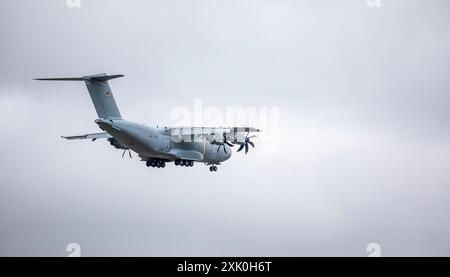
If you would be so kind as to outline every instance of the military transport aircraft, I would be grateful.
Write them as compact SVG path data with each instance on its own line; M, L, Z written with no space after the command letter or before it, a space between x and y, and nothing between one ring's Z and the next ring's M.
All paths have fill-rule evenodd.
M125 76L123 75L111 75L103 74L92 75L76 78L39 78L34 80L49 81L84 81L86 85L99 118L94 121L104 132L75 136L62 136L67 140L88 139L94 141L98 139L107 139L112 146L123 151L122 156L123 158L127 150L131 159L131 149L138 154L142 161L146 162L147 167L165 168L166 163L171 162L178 166L192 167L196 163L203 163L209 166L210 171L217 171L217 166L231 157L232 152L230 146L239 145L238 152L244 149L246 154L249 150L249 145L254 147L254 143L250 139L256 136L249 133L260 132L259 129L248 127L211 128L205 127L178 127L174 128L162 127L150 127L123 119L117 106L108 82L113 79Z

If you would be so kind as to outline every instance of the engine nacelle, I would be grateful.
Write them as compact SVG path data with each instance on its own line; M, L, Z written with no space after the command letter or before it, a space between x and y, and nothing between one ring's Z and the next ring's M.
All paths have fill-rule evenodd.
M120 149L125 150L129 149L129 148L125 146L118 141L114 138L108 138L108 141L111 143L109 144L113 146L117 149Z

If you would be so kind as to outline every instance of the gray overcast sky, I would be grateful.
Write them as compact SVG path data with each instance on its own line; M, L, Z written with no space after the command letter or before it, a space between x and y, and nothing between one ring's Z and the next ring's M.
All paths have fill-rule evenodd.
M0 148L0 256L64 256L67 243L74 242L81 244L82 255L205 256L306 256L310 255L365 256L367 244L379 242L383 256L410 255L450 255L450 174L450 77L450 2L446 0L381 0L382 8L368 8L365 0L325 1L252 0L156 1L81 0L81 8L67 8L65 0L15 1L0 0ZM214 174L201 165L189 169L169 166L162 170L149 169L135 159L121 159L121 153L104 142L68 142L59 137L96 131L95 112L85 88L82 83L42 83L31 81L35 77L77 76L102 72L127 74L126 78L112 81L111 85L122 113L126 118L152 125L172 125L171 111L178 106L192 107L193 99L199 97L207 106L274 106L280 109L279 137L281 144L277 152L252 151L247 157L238 152ZM263 149L265 145L256 139L257 148Z

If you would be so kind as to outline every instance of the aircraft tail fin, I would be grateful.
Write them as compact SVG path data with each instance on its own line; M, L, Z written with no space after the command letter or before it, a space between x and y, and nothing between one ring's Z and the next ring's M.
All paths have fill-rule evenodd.
M118 119L122 118L109 85L108 81L117 78L125 76L123 75L108 75L104 73L100 74L73 78L38 78L34 80L47 81L84 81L91 97L93 103L97 112L99 118Z

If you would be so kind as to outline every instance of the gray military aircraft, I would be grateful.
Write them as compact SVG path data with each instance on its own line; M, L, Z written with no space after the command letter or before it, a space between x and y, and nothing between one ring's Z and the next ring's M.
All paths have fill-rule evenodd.
M142 161L146 162L147 167L164 168L167 162L173 162L178 166L192 167L195 162L207 164L211 172L217 171L217 166L231 157L232 152L230 146L239 145L238 152L244 149L247 155L250 146L254 147L254 143L250 139L256 136L249 133L260 132L259 129L248 127L212 128L204 127L177 127L173 128L163 127L150 127L123 119L111 91L108 81L125 75L108 75L103 73L99 74L75 78L39 78L34 80L49 81L84 81L86 85L99 118L94 121L104 132L75 136L62 136L67 140L88 139L94 141L98 139L107 139L112 146L123 151L122 156L123 158L127 150L131 159L131 149L138 154Z

